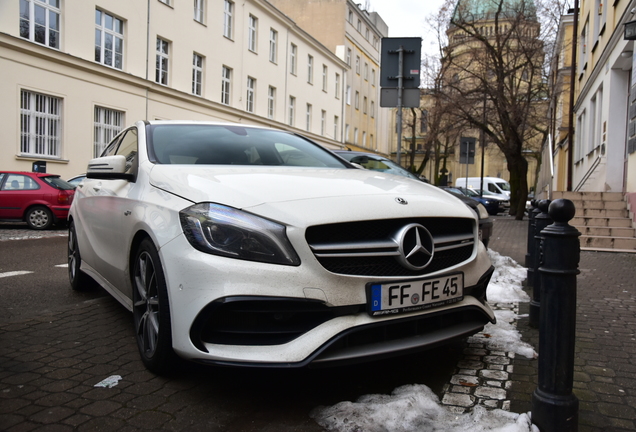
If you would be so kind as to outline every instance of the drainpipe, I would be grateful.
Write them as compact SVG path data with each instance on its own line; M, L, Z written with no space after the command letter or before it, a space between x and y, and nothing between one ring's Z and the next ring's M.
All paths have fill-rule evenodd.
M574 0L574 17L572 41L572 53L570 85L570 100L569 119L568 142L567 175L567 191L572 191L573 164L574 142L574 126L573 122L574 118L575 90L577 56L578 44L578 26L579 4L579 0Z

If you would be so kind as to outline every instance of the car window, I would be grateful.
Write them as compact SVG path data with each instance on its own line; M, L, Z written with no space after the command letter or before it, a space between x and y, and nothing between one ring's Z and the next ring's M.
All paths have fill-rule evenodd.
M132 173L136 172L136 165L138 149L138 139L137 132L136 128L132 128L128 130L121 140L118 148L115 154L125 156L126 160L126 173Z
M488 185L488 190L491 192L497 193L499 192L494 184L490 183Z
M15 190L36 190L40 188L37 182L30 177L25 175L17 174L7 174L7 178L1 190L8 190L6 191Z
M41 177L42 180L53 187L57 189L64 190L71 190L75 188L76 186L56 176L49 176L45 177Z
M292 166L348 168L343 162L325 149L300 136L281 131L240 126L192 124L187 125L150 125L148 132L148 152L153 162L164 164L242 165Z
M509 192L510 190L509 184L506 182L496 182L496 184L501 190Z
M123 135L124 134L120 134L111 140L111 141L104 150L100 156L100 157L111 156L115 155L118 147L118 145Z

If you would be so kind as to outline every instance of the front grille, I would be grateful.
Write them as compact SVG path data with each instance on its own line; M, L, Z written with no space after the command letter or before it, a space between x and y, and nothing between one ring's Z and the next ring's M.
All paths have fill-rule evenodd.
M309 227L306 232L306 239L314 254L322 266L329 271L338 274L365 276L417 276L424 275L457 265L469 259L472 255L475 247L474 234L474 220L462 218L415 218L350 222ZM399 245L394 238L397 231L410 223L416 223L425 227L433 237L434 245L434 254L431 263L422 270L407 269L399 261Z

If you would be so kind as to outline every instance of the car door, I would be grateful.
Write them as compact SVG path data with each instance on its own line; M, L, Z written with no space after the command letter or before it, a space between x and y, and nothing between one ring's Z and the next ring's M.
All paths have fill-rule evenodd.
M87 177L81 185L81 192L82 196L78 201L78 211L81 215L84 233L93 253L91 266L114 287L128 296L126 275L131 225L130 220L132 205L129 196L136 183L127 180L115 179L96 179ZM109 146L103 155L125 155L127 160L127 173L136 174L137 170L138 130L134 127L125 131L113 147Z
M3 219L13 219L17 220L22 219L27 206L31 203L36 202L42 202L42 197L41 188L37 181L26 175L15 173L6 173L0 187L0 214Z

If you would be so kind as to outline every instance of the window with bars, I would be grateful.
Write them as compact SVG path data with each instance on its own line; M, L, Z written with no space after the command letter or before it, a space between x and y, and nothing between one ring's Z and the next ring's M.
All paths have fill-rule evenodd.
M222 72L222 78L221 99L221 103L227 105L231 104L230 103L231 77L232 69L223 65Z
M26 90L21 90L21 133L20 152L22 155L58 158L61 156L61 111L62 99L57 97L37 93Z
M160 84L164 85L168 85L169 49L169 42L158 37L156 43L156 72L155 81Z
M270 119L274 119L275 115L275 104L276 92L276 88L269 86L268 91L268 118Z
M123 66L123 21L106 12L96 9L95 14L95 61L102 64L122 70Z
M193 59L192 82L192 92L194 95L201 96L202 94L202 88L203 66L203 57L193 52Z
M58 49L60 48L60 0L20 0L20 36L34 42Z
M249 14L248 29L248 49L253 52L257 52L257 41L258 19L254 16Z
M203 24L204 22L204 13L205 3L204 5L205 0L194 0L194 20Z
M270 62L275 63L277 63L277 49L278 33L275 29L270 29L270 43L269 58Z
M124 123L124 112L98 106L95 106L94 115L94 136L93 157L99 157L110 142L123 129Z
M253 113L254 111L254 107L255 89L256 81L253 77L248 77L247 79L247 83L246 106L246 111Z
M224 17L223 28L223 35L231 40L233 36L233 23L234 3L229 0L224 0L224 12L223 19Z

